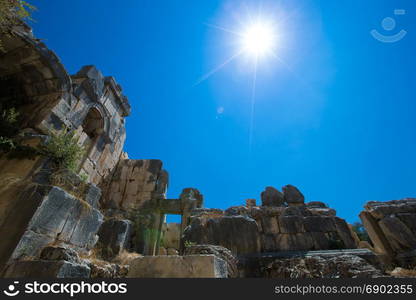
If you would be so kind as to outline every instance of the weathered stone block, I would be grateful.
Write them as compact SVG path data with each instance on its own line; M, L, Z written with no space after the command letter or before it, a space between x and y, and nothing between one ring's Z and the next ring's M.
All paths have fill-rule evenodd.
M16 261L7 266L4 272L3 277L8 278L89 278L90 274L90 268L85 265L77 264L65 261L55 261L35 260L33 261Z
M214 255L219 258L226 262L227 266L228 277L233 278L238 277L237 260L233 255L230 250L225 248L221 246L209 245L194 245L186 248L184 252L185 255Z
M328 208L328 207L325 203L317 201L311 201L313 202L309 202L305 204L308 208Z
M405 252L412 249L416 249L416 238L407 226L396 217L394 216L389 216L384 218L378 222L380 227L388 239L390 243L397 252Z
M101 226L98 233L99 238L99 242L102 252L102 254L105 258L110 259L118 255L122 250L126 248L130 238L131 232L131 221L127 220L121 220L113 218L104 222Z
M40 259L43 260L59 261L62 260L74 263L79 263L81 262L77 252L74 250L70 248L67 247L51 246L50 246L43 248L40 254Z
M79 247L86 247L94 237L103 220L102 214L84 201L75 198L61 189L53 186L44 197L43 201L36 211L28 227L28 229L38 233L47 235L53 237L59 237L60 240L73 244Z
M335 219L331 217L319 216L313 216L309 217L305 217L303 220L305 229L305 231L310 232L329 232L336 231L334 220Z
M336 216L336 211L334 209L330 208L309 208L308 211L309 211L313 214L311 215L320 216L330 216L328 217Z
M85 199L92 207L97 208L98 206L99 201L101 197L101 189L96 186L97 185L91 184L90 184L87 189L85 197Z
M278 234L280 231L278 222L276 217L272 216L263 216L261 219L261 223L262 231L266 234Z
M248 207L252 207L256 206L256 199L246 199L246 206Z
M138 258L132 261L127 277L130 278L227 278L227 263L214 255L188 255L186 256L146 256Z
M278 246L276 244L276 235L270 234L262 234L261 237L261 251L264 252L271 252L276 251L277 248L278 250Z
M297 233L295 234L282 234L276 235L276 250L281 251L306 250L310 250L313 249L314 243L314 242L311 236L307 233Z
M330 248L330 241L328 237L325 233L321 232L309 232L309 233L312 238L314 247L313 247L315 250L328 249Z
M333 219L335 223L336 230L337 232L344 244L347 249L353 249L357 248L357 244L352 236L350 229L346 221L338 217L334 217Z
M284 202L284 198L282 193L273 187L268 186L270 187L266 187L265 191L262 192L261 195L262 206L279 206L283 205Z
M411 230L414 235L416 235L416 213L400 213L396 215L400 220L401 221Z
M295 186L291 185L287 185L282 188L284 197L284 201L290 205L303 205L304 203L304 197L303 195Z
M298 233L305 232L304 223L304 218L303 218L299 216L282 216L278 218L279 222L279 225L281 233Z
M381 229L378 224L375 218L367 211L362 211L359 216L365 228L368 233L371 240L373 242L376 253L386 255L389 257L393 257L393 251L386 237Z
M239 254L256 253L260 252L260 239L258 227L256 221L250 218L241 216L223 216L219 217L206 219L193 217L191 223L184 231L183 240L197 243L198 244L206 244L219 245L231 250L233 254Z
M28 230L23 235L19 241L10 258L12 260L20 259L28 257L30 258L37 257L42 249L44 247L55 240L55 238L44 234L41 234Z

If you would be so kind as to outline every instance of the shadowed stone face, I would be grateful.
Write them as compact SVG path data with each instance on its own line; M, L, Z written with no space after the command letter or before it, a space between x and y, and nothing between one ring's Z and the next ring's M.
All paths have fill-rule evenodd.
M302 193L294 186L290 185L287 185L282 188L284 197L284 201L290 206L291 205L303 205L304 203L304 197Z
M284 198L282 193L273 187L266 187L265 191L262 192L261 195L262 206L282 206L284 202Z

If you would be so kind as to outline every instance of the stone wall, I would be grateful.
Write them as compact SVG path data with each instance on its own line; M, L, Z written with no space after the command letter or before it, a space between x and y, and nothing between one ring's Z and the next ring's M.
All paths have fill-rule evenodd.
M83 199L76 198L60 188L46 185L34 185L25 187L20 193L16 194L14 201L15 208L9 212L3 221L0 232L4 239L0 246L1 268L7 263L9 264L19 260L34 259L38 258L41 251L47 244L60 244L75 248L79 251L86 251L94 246L98 238L97 233L100 226L103 221L103 216L93 204L98 202L99 193L87 193Z
M110 209L123 212L133 211L146 208L146 207L159 199L165 199L168 181L168 173L162 169L162 162L159 160L136 160L126 159L119 162L115 171L109 179L107 184L103 188L103 197L101 202L104 209Z
M19 113L19 125L22 130L29 128L40 134L47 134L65 129L75 130L79 139L79 144L84 147L85 155L79 163L82 171L87 175L89 181L98 184L112 172L120 157L125 139L125 123L124 118L130 114L130 108L127 98L122 94L122 90L113 77L105 77L93 66L84 66L77 74L70 76L67 72L57 56L42 43L32 35L30 28L22 25L14 29L13 35L2 39L4 50L0 58L0 109L13 108Z
M360 217L373 243L375 251L379 254L385 257L387 261L393 262L403 266L412 266L416 265L416 199L408 198L408 199L388 201L389 202L368 202L365 206L365 211L360 213Z
M303 203L303 197L297 189L290 187L292 198L279 192L275 189L268 188L262 194L263 206L254 206L252 201L249 201L249 206L242 206L232 207L222 212L214 212L196 210L190 226L185 231L183 239L200 244L211 244L224 246L229 249L235 254L242 254L262 252L305 250L340 249L357 248L357 242L354 238L351 229L345 221L335 215L335 211L320 202ZM288 188L283 188L287 194Z

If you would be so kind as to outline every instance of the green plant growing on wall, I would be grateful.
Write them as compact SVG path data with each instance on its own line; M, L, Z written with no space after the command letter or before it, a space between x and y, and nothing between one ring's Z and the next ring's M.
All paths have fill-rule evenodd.
M21 22L27 20L31 20L32 11L36 10L36 7L23 0L0 0L0 35L1 37L10 35L10 29ZM0 50L3 50L2 40L0 37Z
M50 132L49 135L50 137L48 142L43 145L39 146L39 150L40 154L51 158L57 165L58 169L67 169L77 173L78 164L84 153L84 148L77 144L77 139L74 131L70 131L67 129L65 129L58 133Z

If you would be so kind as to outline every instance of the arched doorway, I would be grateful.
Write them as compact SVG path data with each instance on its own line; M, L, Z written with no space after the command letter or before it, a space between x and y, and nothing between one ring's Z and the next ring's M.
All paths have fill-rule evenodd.
M95 147L94 147L97 143L101 137L104 132L104 120L100 112L96 107L92 107L88 112L82 124L82 134L81 145L84 149L84 157L81 164L81 169L85 164L87 159L92 156L92 152L94 151ZM88 170L85 170L88 175Z

